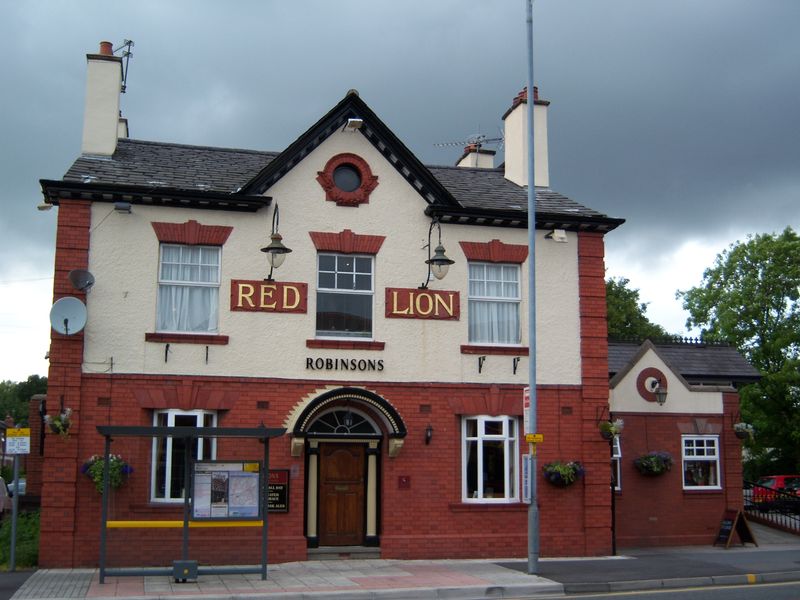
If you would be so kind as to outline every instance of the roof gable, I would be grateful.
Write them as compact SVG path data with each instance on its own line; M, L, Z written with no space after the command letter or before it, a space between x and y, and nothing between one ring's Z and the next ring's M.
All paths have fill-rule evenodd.
M355 90L350 90L343 99L288 147L265 166L262 170L243 186L240 193L248 195L263 194L331 135L345 126L348 119L361 119L363 123L356 133L364 136L423 198L428 203L458 208L458 203L453 196L360 98Z

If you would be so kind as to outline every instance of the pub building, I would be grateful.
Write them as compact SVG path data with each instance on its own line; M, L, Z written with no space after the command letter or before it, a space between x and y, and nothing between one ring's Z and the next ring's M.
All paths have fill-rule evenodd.
M522 417L529 356L528 299L526 92L517 95L504 115L505 163L495 168L493 151L471 143L454 167L423 165L353 89L283 151L266 152L132 139L120 110L121 61L104 41L98 54L89 54L82 151L61 179L41 181L45 205L58 207L53 301L72 296L85 306L85 327L78 332L56 326L51 333L49 386L42 412L52 418L71 410L67 434L44 433L43 452L31 456L32 487L42 496L40 567L89 567L98 563L101 497L83 466L105 448L98 426L284 428L269 444L269 561L309 560L324 553L414 559L526 556L527 509L521 488L521 456L528 451ZM579 461L584 474L571 486L557 487L539 479L542 556L610 555L613 535L637 543L706 543L741 482L740 447L730 426L739 402L732 384L753 374L734 351L713 364L724 373L694 373L694 380L666 350L703 352L704 347L620 346L610 365L605 312L604 237L622 223L549 188L546 101L535 95L537 381L540 464ZM108 520L128 525L107 530L108 565L164 565L180 555L181 529L152 526L153 522L182 520L185 493L191 495L196 515L252 517L252 506L235 506L234 496L246 497L265 447L258 440L198 437L188 449L181 438L119 437L110 450L133 469L110 491ZM258 563L259 527L226 526L191 529L190 555L205 564ZM660 480L638 480L629 463L637 452L670 450L676 466ZM703 448L703 481L687 488L683 477L688 451ZM631 423L612 446L598 434L598 425L619 413ZM669 397L664 404L652 400L652 375L637 387L639 374L655 370ZM612 532L611 467L616 474L616 527ZM655 526L648 509L662 503L663 520Z

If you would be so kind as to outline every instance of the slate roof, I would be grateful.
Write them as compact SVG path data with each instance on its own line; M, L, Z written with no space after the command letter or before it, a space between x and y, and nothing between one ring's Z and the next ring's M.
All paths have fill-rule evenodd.
M97 184L126 185L144 187L210 191L222 193L235 193L266 167L279 153L273 152L198 146L128 139L120 139L113 157L80 156L64 175L64 181ZM517 212L524 216L527 212L527 189L505 179L502 169L485 169L439 166L429 166L428 170L464 209ZM561 215L570 219L593 218L605 219L606 215L582 205L565 196L546 188L537 188L537 214Z
M760 379L760 374L733 346L698 343L653 343L659 355L673 368L691 384L710 384L749 383ZM641 343L629 342L609 341L608 347L609 355L609 375L612 377L626 367L635 356L641 347Z

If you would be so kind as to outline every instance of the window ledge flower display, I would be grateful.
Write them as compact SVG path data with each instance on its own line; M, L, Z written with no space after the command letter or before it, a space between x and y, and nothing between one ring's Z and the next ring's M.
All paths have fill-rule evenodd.
M660 451L652 451L633 460L634 465L641 474L649 476L655 476L663 474L669 471L673 464L673 460L671 456L668 452Z
M754 437L754 429L751 424L742 422L734 423L734 432L737 438L742 439L748 439L752 440Z
M66 408L60 413L54 416L48 415L44 415L44 423L50 428L52 432L57 434L66 439L69 437L69 431L71 424L71 420L72 408Z
M610 440L617 436L622 432L624 426L624 422L622 419L618 418L612 421L600 421L598 425L599 430L602 437L607 440Z
M109 454L109 485L111 489L118 489L124 482L126 477L133 472L133 468L124 461L120 455ZM92 480L99 494L103 494L104 457L99 455L93 455L81 466L81 472Z
M542 469L544 478L553 485L561 487L565 487L572 484L584 475L584 469L580 462L575 461L565 462L556 461L543 465Z

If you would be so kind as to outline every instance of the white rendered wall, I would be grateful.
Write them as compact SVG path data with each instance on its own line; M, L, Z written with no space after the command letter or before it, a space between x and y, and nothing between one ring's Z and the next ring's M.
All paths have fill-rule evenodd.
M258 250L267 244L273 208L254 213L134 206L131 214L114 213L112 204L93 204L89 268L97 281L87 298L88 316L85 345L84 372L106 372L113 356L114 372L269 377L333 380L370 380L404 382L439 382L526 383L529 359L523 356L514 375L512 365L514 356L488 355L479 375L477 355L461 355L460 346L468 343L467 262L458 241L488 242L495 238L511 244L527 244L527 230L444 224L441 237L448 255L456 261L444 280L431 282L430 289L460 291L460 321L385 319L385 288L416 288L425 280L429 219L423 213L425 202L360 133L335 133L267 192L280 206L280 229L285 245L294 250L273 276L278 281L308 283L308 313L230 312L230 285L231 279L262 280L268 273L264 254ZM220 288L219 333L230 337L228 345L211 345L206 365L206 345L171 343L167 363L164 343L145 342L144 334L155 330L159 244L150 221L183 223L192 218L203 225L226 225L234 228L221 252L222 280ZM307 231L340 232L347 228L360 235L387 236L374 262L373 340L386 342L384 351L307 349L306 340L315 338L317 252ZM538 338L538 381L542 384L577 384L581 383L577 235L569 232L567 244L543 240L544 232L537 232ZM365 205L344 208L326 200L316 176L332 155L352 151L367 161L380 182ZM354 372L306 370L306 357L383 360L383 371ZM527 301L521 307L522 346L527 346ZM527 262L521 265L521 290L527 291Z
M87 68L87 81L82 144L81 153L86 154L110 156L114 153L116 147L119 123L121 72L121 59L109 56L96 57L89 54Z
M504 124L505 178L521 186L527 186L528 180L528 135L527 130L528 116L526 103L520 103L506 116ZM536 187L549 187L549 167L547 121L547 114L548 106L543 104L534 104L534 171Z
M723 414L723 394L719 391L694 391L686 386L654 351L649 350L615 387L610 390L610 410L614 413L623 413L627 412L661 414L676 413ZM655 402L649 402L642 398L637 389L637 377L642 370L649 367L658 368L666 376L668 392L666 401L662 406Z

